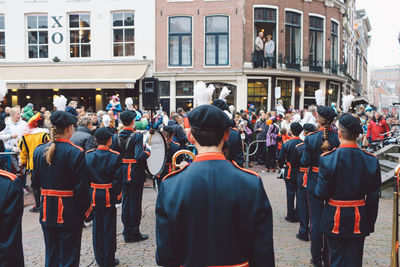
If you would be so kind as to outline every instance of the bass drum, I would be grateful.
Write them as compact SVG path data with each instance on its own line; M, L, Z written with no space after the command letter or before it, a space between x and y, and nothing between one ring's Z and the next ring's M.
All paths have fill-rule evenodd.
M146 160L147 164L146 168L148 173L152 175L152 176L156 176L161 173L164 167L166 161L167 153L167 147L164 135L159 131L155 131L153 135L148 132L145 133L143 139L145 143L151 146L151 153L150 157Z

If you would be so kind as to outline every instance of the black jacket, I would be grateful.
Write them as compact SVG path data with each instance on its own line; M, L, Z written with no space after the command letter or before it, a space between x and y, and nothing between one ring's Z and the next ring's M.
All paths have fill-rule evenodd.
M78 127L77 131L73 134L70 140L71 142L80 147L83 148L85 152L89 150L93 149L97 147L94 137L92 135L91 131L86 127L82 126L78 126Z
M188 139L183 129L176 121L172 120L171 119L168 123L168 126L170 126L174 128L175 133L173 139L180 144L181 148L185 146L188 141Z

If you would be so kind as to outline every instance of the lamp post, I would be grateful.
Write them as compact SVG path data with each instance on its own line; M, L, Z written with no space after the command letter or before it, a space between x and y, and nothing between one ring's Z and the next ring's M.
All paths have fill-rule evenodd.
M328 91L329 96L328 99L328 105L331 105L331 97L333 93L333 89L331 88L329 88Z

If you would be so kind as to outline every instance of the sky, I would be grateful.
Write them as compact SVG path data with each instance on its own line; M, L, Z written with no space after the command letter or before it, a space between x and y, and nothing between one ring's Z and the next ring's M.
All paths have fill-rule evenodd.
M372 29L370 33L371 37L371 44L368 51L368 60L369 66L373 67L390 66L400 64L400 44L398 40L398 36L400 31L400 0L356 0L356 9L365 9L370 21Z

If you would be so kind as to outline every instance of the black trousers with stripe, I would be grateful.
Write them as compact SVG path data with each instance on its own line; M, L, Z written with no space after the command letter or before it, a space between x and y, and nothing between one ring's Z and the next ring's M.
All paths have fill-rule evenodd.
M93 247L96 261L99 266L113 266L115 258L116 246L116 210L115 205L107 208L102 209L98 209L94 208L93 212L94 214L92 229Z

